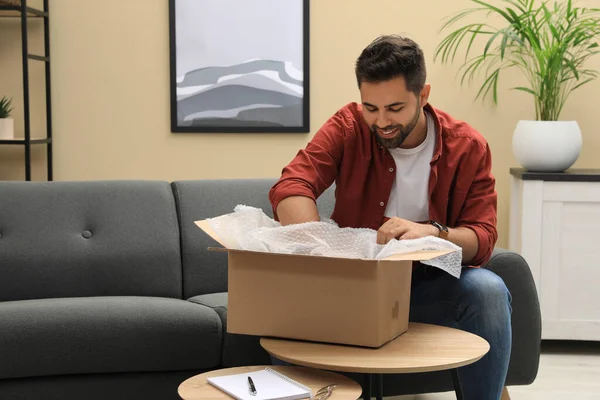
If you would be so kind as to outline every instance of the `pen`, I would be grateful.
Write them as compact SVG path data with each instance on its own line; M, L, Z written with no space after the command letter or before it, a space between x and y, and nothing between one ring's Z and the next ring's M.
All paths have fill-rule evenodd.
M251 395L256 395L257 393L257 392L252 379L249 375L248 377L248 381L249 389Z

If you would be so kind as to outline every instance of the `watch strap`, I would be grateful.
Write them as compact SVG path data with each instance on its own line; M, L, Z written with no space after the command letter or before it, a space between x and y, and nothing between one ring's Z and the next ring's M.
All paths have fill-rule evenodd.
M447 240L449 235L449 231L447 227L441 224L436 221L430 220L432 221L429 221L431 225L435 226L439 231L439 237L442 239Z

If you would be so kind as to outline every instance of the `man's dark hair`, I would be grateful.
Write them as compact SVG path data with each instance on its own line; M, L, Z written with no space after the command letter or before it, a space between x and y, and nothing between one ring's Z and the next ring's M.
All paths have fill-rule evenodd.
M425 85L426 77L426 69L424 56L422 50L417 43L410 39L397 35L386 35L376 39L368 46L363 51L356 62L356 68L355 70L359 88L362 82L375 83L393 79L402 76L405 78L408 90L414 93L418 96Z

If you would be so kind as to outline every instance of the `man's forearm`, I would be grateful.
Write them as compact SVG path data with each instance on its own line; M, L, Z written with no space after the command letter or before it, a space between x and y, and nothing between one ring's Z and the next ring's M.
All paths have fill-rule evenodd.
M302 196L292 196L286 198L279 203L276 210L279 221L282 225L298 224L301 223L319 221L320 219L317 207L313 199Z
M462 248L462 258L463 264L469 264L474 257L477 253L478 249L478 239L474 231L468 228L462 227L456 228L450 228L449 231L448 240Z

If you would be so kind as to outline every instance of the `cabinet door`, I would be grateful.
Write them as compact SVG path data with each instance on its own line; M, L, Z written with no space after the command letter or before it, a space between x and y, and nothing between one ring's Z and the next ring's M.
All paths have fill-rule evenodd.
M600 340L600 229L600 184L592 183L560 183L545 183L544 188L541 269L541 298L543 339L550 339Z

